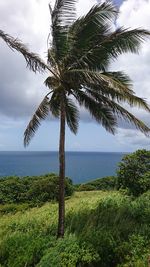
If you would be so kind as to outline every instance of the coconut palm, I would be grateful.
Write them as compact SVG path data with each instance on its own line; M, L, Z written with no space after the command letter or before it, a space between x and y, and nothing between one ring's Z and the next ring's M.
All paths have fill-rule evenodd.
M108 71L109 64L120 55L127 52L136 53L139 51L140 45L150 34L148 31L141 29L135 29L131 30L123 28L118 28L114 31L112 30L117 14L116 9L112 3L108 1L104 3L93 6L89 12L76 20L76 0L56 0L54 8L49 7L51 15L51 40L47 55L47 63L43 62L38 55L31 53L21 41L17 40L0 30L0 35L9 46L23 54L29 68L34 71L48 71L49 75L44 84L48 87L49 91L35 112L24 133L24 145L27 146L34 135L41 121L45 119L50 113L60 120L59 167L59 211L58 228L57 237L64 237L64 223L65 213L64 190L65 166L65 128L67 124L71 131L75 134L77 133L79 120L79 107L82 106L88 110L92 117L108 131L114 135L118 124L118 118L121 118L131 123L144 134L148 135L150 130L144 123L123 107L123 103L127 103L129 106L142 108L150 112L150 109L146 101L135 95L130 78L124 72L118 71L116 72Z

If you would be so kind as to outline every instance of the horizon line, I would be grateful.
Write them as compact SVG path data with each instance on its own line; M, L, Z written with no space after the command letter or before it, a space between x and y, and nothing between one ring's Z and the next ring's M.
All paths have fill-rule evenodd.
M64 152L74 152L89 153L133 153L130 151L93 151L95 150L89 151L90 150L86 151L82 150L83 151L78 150L80 151L74 150L67 150ZM52 151L48 150L2 150L1 152L0 150L0 154L2 152L26 152L24 153L29 152L51 152L49 153L53 152L58 153L60 152L57 150L50 150Z

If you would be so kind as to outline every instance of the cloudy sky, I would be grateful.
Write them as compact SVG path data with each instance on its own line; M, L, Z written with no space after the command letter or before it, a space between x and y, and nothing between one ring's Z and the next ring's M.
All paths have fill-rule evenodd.
M0 42L0 151L8 150L24 150L23 143L23 134L27 124L46 91L43 82L46 76L36 75L27 69L23 58L16 52L11 51L1 39ZM37 52L46 60L47 41L46 43L50 28L50 20L48 6L49 0L8 0L6 1L0 1L0 28L6 32L20 39L29 46L30 50ZM146 138L143 134L131 128L125 124L121 125L115 137L108 133L99 125L92 121L85 112L81 112L81 117L79 131L75 137L67 128L66 143L66 149L72 151L133 151L139 148L145 148L150 149L150 138ZM116 70L124 70L132 78L136 94L147 99L150 103L150 39L142 46L140 55L135 55L127 54L118 58L118 61L112 64L111 69ZM131 28L140 27L150 30L150 18L149 14L150 6L150 0L114 0L120 11L116 24ZM42 124L27 150L57 150L58 146L59 128L58 121L51 120ZM77 9L78 17L89 10L98 0L79 0ZM133 112L150 126L150 116L143 111L134 109Z

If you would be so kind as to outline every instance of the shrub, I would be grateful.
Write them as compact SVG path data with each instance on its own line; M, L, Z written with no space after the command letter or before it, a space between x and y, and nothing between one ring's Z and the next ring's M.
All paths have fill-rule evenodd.
M137 151L131 154L124 156L121 163L119 164L119 168L117 174L117 188L119 189L123 189L127 190L128 193L136 197L150 189L150 151L144 150L137 150Z
M77 239L74 235L69 235L64 238L64 239L54 242L52 247L45 252L45 254L41 260L37 267L67 267L91 266L93 266L89 264L92 263L98 260L98 255L94 250L94 249L87 246L85 248L85 244L81 245ZM85 265L88 264L90 265Z
M31 206L46 202L47 201L53 200L57 200L58 198L58 187L59 179L57 175L53 174L47 174L47 175L31 177L11 177L0 179L0 204L12 204L29 203ZM72 183L72 182L69 178L65 178L65 196L71 196L74 190Z
M139 197L134 199L127 195L123 195L119 192L113 192L77 192L73 197L66 201L66 218L65 223L66 231L64 239L56 239L58 204L49 203L37 208L15 214L1 216L0 221L0 266L7 267L34 267L92 267L147 267L147 260L150 253L150 191L145 193Z
M12 203L8 204L0 205L0 212L1 214L14 213L17 211L24 211L28 209L30 207L31 207L28 203L14 204L16 203Z
M4 240L0 245L0 264L5 267L21 267L25 266L30 267L37 265L36 264L40 259L43 255L45 249L48 247L49 241L48 237L37 235L35 234L37 233L27 233L15 232L10 236L12 237L8 236Z
M110 176L102 178L101 178L88 182L84 184L77 185L76 188L77 191L85 191L102 190L111 190L115 188L116 184L116 177L114 176Z

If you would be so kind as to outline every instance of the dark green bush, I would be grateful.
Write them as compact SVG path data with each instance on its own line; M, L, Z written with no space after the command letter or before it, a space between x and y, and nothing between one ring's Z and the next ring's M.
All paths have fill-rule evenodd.
M115 188L116 184L116 177L114 176L110 176L102 178L101 178L88 182L84 184L76 185L76 190L79 191L85 191L102 190L113 190Z
M86 266L101 267L115 267L124 266L128 267L131 266L136 267L136 265L124 265L121 263L141 262L146 260L150 252L150 203L148 200L150 197L150 192L144 194L132 201L130 197L121 195L123 196L118 197L116 196L108 197L99 203L96 209L91 210L87 209L82 210L76 214L72 213L68 214L68 221L70 224L70 232L76 234L80 242L84 242L88 246L90 245L99 256L99 260L91 265ZM148 265L140 265L144 267Z
M28 203L32 206L52 200L58 200L58 189L59 177L54 174L48 174L43 176L27 177L11 177L0 179L0 204L13 204ZM74 190L72 183L72 182L69 178L65 178L65 196L71 196ZM11 205L10 208L11 210Z
M137 151L131 154L124 156L121 163L119 164L119 168L117 174L117 188L120 189L125 189L127 193L137 197L145 192L150 189L150 151L144 150L137 150Z
M52 247L48 249L38 265L36 266L39 267L76 267L93 266L89 264L96 262L97 261L99 257L97 253L95 252L93 248L90 248L90 246L85 246L85 244L80 244L77 238L73 235L69 235L64 238L64 239L54 242Z
M33 233L28 233L14 232L14 233L11 237L7 236L5 240L0 244L0 264L2 264L2 266L9 267L21 267L25 266L27 267L31 267L35 266L37 262L39 262L40 259L43 255L44 250L48 248L50 240L50 238L45 236L42 236L38 234L31 232Z

